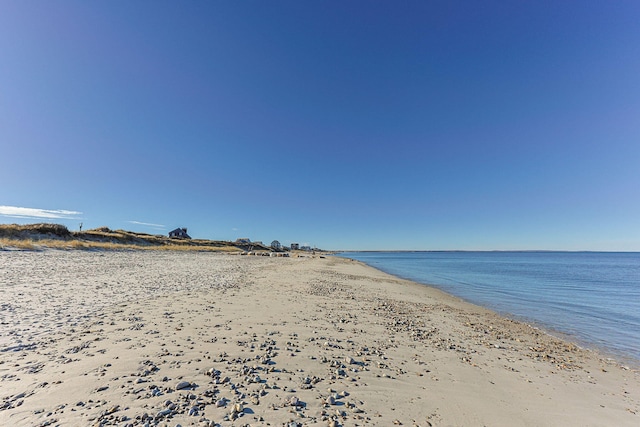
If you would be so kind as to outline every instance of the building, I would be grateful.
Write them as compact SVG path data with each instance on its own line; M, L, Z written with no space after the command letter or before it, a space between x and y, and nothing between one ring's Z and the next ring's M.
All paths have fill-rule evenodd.
M272 240L270 247L275 250L281 250L282 248L282 246L280 242L276 240L274 240L273 242Z
M251 240L248 238L238 238L235 243L238 244L243 245L247 245L251 244Z
M291 243L291 247L290 245L291 250L299 250L299 243Z
M187 233L187 228L176 228L176 229L169 232L168 234L170 238L178 238L191 239L191 238Z

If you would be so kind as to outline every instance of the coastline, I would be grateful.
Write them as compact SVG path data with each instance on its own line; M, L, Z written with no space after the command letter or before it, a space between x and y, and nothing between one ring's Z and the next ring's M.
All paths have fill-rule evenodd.
M204 253L159 252L100 252L47 250L41 253L0 253L5 267L0 274L3 337L0 343L0 424L7 425L193 425L513 425L636 425L640 420L640 373L527 325L462 300L437 289L389 275L363 263L339 257L267 258Z
M577 337L567 332L555 329L551 326L526 317L507 312L502 312L467 299L461 296L449 293L443 286L439 286L435 284L419 282L410 278L401 276L369 264L363 261L337 255L339 257L361 264L366 267L373 269L402 281L410 282L430 289L434 291L441 292L445 298L451 298L456 299L465 304L482 310L486 310L491 313L506 320L515 322L526 326L543 334L547 335L552 339L558 340L576 346L582 351L591 353L596 357L602 359L626 369L632 369L640 372L640 360L636 359L631 356L588 341L582 341ZM464 252L462 251L446 251L449 252Z
M636 331L640 318L634 315L640 308L633 292L634 277L632 256L638 259L639 252L607 252L527 251L526 254L545 254L544 258L519 257L525 251L446 251L438 254L448 254L456 258L399 258L385 259L392 252L383 252L371 258L360 252L342 253L338 256L356 259L384 272L442 290L473 304L487 308L502 316L531 325L552 335L636 368L640 367L640 337ZM544 271L544 277L533 279L538 271ZM607 264L610 271L600 268L600 264ZM574 292L580 297L576 300L569 292ZM590 254L593 258L575 257ZM411 262L418 263L424 267L415 266ZM606 295L596 298L598 292ZM611 255L626 256L612 258ZM624 316L627 311L632 317Z

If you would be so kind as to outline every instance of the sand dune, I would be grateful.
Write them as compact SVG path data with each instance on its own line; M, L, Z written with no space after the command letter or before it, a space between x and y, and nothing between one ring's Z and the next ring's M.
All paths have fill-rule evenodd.
M0 251L0 425L32 425L205 426L219 425L326 426L401 425L414 426L636 426L640 424L640 373L529 327L424 286L392 277L359 263L338 258L283 258L249 257L193 252L120 252L47 250L42 252Z

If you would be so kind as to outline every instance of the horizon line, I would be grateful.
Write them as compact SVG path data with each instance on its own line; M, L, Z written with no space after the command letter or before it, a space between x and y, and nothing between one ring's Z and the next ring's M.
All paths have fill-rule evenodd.
M361 250L351 249L349 250L331 250L331 252L342 252L346 253L351 252L356 252L360 253L365 252L402 252L406 253L413 252L526 252L533 253L531 252L546 253L552 252L575 253L602 253L606 252L611 253L640 253L640 250L572 250L550 249L441 249L434 250L426 249L397 249L393 250L381 249L377 249Z

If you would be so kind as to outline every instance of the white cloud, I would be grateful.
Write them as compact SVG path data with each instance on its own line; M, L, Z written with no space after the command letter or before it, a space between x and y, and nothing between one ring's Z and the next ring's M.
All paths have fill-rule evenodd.
M157 228L163 228L167 227L165 225L150 223L143 222L137 221L128 221L129 223L139 225L147 226Z
M32 208L9 206L0 206L0 215L3 216L18 218L31 218L38 219L36 218L53 219L78 219L78 215L83 214L81 212L66 210L55 210Z

